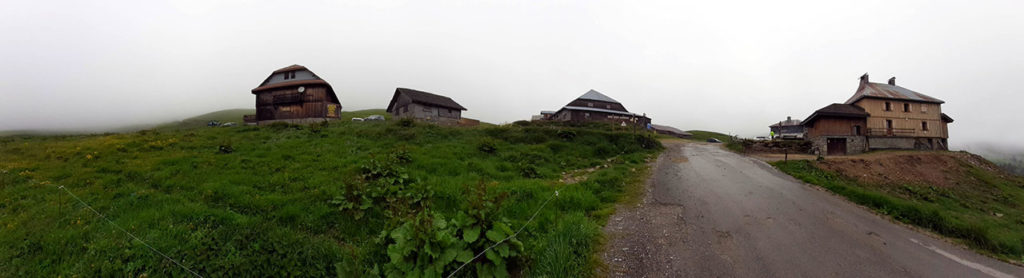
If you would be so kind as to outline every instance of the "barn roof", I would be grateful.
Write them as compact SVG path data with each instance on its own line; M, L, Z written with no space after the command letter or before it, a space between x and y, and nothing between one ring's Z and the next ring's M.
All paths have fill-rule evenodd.
M592 89L587 92L581 96L576 99L581 99L601 101L613 103L619 103L619 102L595 90Z
M817 118L826 116L833 117L865 118L870 115L861 107L849 104L834 103L818 110L813 113L807 119L802 122L802 125L807 125L814 122Z
M949 123L955 122L954 121L951 117L944 113L941 113L941 118L944 122Z
M907 100L941 104L945 101L920 93L892 84L868 82L862 82L858 89L852 97L845 102L847 104L852 104L864 98L875 98L890 99Z
M406 88L396 88L395 92L391 101L388 106L387 111L392 112L395 104L399 96L402 95L409 97L413 103L417 103L426 105L442 107L461 110L469 110L448 97Z
M262 91L284 88L317 85L321 85L327 87L327 94L334 103L341 103L330 84L305 67L294 63L293 65L281 68L272 72L258 87L251 90L251 94L256 94ZM270 82L274 75L280 73L291 71L307 71L310 75L309 79L301 79L272 83Z

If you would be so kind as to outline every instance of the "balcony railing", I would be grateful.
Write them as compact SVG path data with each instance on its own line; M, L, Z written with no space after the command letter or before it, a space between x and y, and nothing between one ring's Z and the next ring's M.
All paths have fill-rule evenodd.
M915 129L909 128L870 128L866 131L868 136L912 136L916 133Z

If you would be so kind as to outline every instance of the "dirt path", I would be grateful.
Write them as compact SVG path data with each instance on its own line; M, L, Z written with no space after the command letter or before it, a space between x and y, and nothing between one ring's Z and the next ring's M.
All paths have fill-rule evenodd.
M982 256L891 222L830 194L794 180L760 161L723 150L716 145L689 143L666 142L667 151L658 158L643 202L635 206L620 208L604 229L610 240L602 257L609 267L605 276L624 277L1024 277L1024 269Z

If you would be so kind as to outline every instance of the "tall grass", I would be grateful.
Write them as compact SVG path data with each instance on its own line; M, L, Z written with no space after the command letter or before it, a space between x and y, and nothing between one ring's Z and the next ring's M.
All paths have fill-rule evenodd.
M513 272L536 276L575 277L593 275L592 253L600 235L599 230L614 202L629 194L644 172L645 162L660 151L660 144L643 136L598 128L557 126L516 126L473 128L452 128L418 124L405 126L394 123L337 121L324 126L219 127L104 135L0 138L0 252L0 276L180 276L188 274L105 222L59 191L56 186L63 185L114 222L171 257L207 276L336 276L376 274L389 261L382 233L396 227L385 209L371 209L359 218L331 202L360 184L365 166L398 154L407 158L400 171L417 185L430 190L428 208L441 219L455 219L461 213L471 213L471 191L482 184L496 208L492 217L518 229L554 190L561 192L519 236L525 252L509 264ZM607 164L576 185L557 182L563 172ZM374 208L391 204L374 202ZM483 144L494 149L482 152ZM455 264L442 267L448 272Z

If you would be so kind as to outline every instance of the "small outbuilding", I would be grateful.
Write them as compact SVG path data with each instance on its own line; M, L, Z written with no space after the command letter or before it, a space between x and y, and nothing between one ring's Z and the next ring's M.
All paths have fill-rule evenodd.
M806 129L806 140L810 141L813 148L823 155L839 155L858 154L868 150L868 142L865 133L865 129L869 115L864 109L856 105L835 103L817 110L801 123Z
M461 112L468 110L448 97L407 88L396 88L393 96L387 108L387 112L391 113L396 118L409 118L421 121L429 122L448 125L458 125L462 119Z
M246 123L262 125L277 122L284 122L300 124L325 121L339 118L342 107L339 100L330 84L302 65L293 65L273 71L258 87L250 90L256 97L256 115L245 115L243 118Z
M803 139L804 134L805 130L800 120L795 120L791 117L787 117L786 121L781 121L777 123L773 124L769 126L770 130L774 135L774 139L797 140Z

